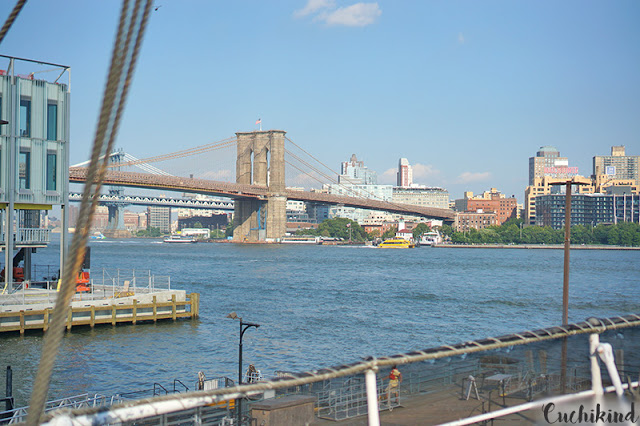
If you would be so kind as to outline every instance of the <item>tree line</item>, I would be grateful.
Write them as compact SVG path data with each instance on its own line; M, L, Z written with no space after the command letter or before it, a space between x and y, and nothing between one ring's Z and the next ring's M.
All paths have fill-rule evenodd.
M555 230L550 227L528 226L523 226L523 219L511 219L500 226L493 226L479 230L473 229L463 232L456 231L449 225L442 226L439 231L453 243L458 244L564 244L564 229ZM580 225L576 225L571 228L571 244L603 245L640 246L640 224L624 222L616 224L600 224L594 227ZM381 235L378 231L368 233L355 221L345 218L325 219L316 229L297 230L296 234L319 236L361 242L374 240L378 238L385 239L394 237L397 230L395 226ZM430 227L422 223L416 226L412 231L414 238L418 238L422 233L430 231Z
M450 225L444 225L440 230L442 234L448 236L452 243L461 244L564 244L564 229L555 230L550 227L528 226L522 226L523 219L511 219L500 226L493 226L479 230L473 229L463 232L454 231ZM624 222L616 224L600 224L594 227L581 225L571 226L571 244L603 245L640 246L640 224Z

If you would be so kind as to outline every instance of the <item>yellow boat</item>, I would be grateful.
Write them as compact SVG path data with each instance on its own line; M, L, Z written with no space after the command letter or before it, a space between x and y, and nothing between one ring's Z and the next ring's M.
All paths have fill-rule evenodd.
M378 248L414 248L415 244L412 242L403 238L392 238L386 240L379 244Z

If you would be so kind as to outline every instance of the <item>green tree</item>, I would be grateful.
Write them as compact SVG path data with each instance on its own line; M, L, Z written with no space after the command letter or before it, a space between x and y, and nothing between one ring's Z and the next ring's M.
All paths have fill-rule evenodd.
M385 240L391 238L393 238L396 234L398 229L396 228L398 227L393 227L389 229L382 234L382 239Z
M427 225L424 223L420 223L413 229L412 234L413 232L413 238L417 240L423 233L430 232L431 228Z

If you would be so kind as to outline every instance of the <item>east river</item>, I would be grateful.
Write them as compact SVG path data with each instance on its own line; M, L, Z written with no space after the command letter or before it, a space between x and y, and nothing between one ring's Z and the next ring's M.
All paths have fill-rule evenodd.
M123 269L149 269L155 275L170 276L172 288L200 293L200 319L116 326L78 327L67 333L55 367L49 398L85 393L109 395L152 387L157 382L168 388L176 377L191 387L202 370L209 377L225 376L237 379L238 322L224 317L233 310L246 321L261 324L259 329L249 329L244 336L244 366L252 363L267 376L277 370L301 371L356 361L368 355L386 355L561 324L562 312L563 250L417 248L412 250L388 250L357 246L195 244L164 244L158 240L133 239L92 241L92 271ZM581 250L571 252L570 322L581 321L591 316L606 317L640 312L640 251ZM43 340L41 331L0 336L0 367L12 366L17 406L26 406L37 369ZM59 251L56 243L34 255L34 264L56 264Z

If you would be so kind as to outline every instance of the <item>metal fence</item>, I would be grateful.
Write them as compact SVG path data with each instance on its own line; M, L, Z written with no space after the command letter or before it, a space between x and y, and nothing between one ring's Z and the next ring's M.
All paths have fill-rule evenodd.
M603 346L610 345L616 358L610 357L607 369L596 375L606 385L616 385L617 371L626 382L640 375L640 315L631 315L507 335L380 358L371 358L352 364L302 373L286 373L275 379L265 382L185 393L181 395L169 394L145 400L132 401L125 405L115 405L105 412L92 409L77 410L69 416L72 421L106 424L144 424L152 419L155 424L178 424L180 419L189 418L193 424L204 424L203 415L218 416L206 424L234 424L236 416L223 402L245 397L243 416L250 421L252 404L275 390L276 399L298 394L315 396L317 417L344 420L367 414L372 425L383 410L400 406L424 416L424 423L435 424L455 421L459 424L470 424L456 419L480 416L484 418L500 417L509 423L509 415L535 407L539 411L538 402L566 398L561 395L592 396L597 390L592 361L597 355L590 339L598 337ZM395 364L402 373L403 379L400 385L398 402L387 391L389 371Z
M98 300L131 296L171 290L170 276L153 276L149 270L117 270L111 271L104 269L102 271L90 273L90 290L76 293L72 300ZM51 281L25 281L13 283L13 291L9 292L7 288L0 288L0 305L24 305L45 303L50 304L54 303L57 296L58 280Z

